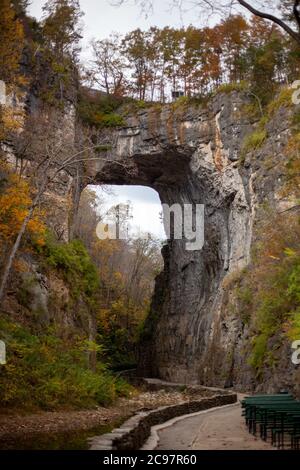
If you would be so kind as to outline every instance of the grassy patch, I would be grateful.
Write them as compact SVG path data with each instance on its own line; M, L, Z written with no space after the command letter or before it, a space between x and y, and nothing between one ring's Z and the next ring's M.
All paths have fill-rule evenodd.
M219 86L216 93L226 93L228 94L234 91L246 91L249 89L249 85L248 82L244 81L240 81L242 82L238 82L226 83Z
M247 117L254 120L261 118L261 109L257 100L253 98L251 102L243 105L242 110L242 114Z
M174 111L178 110L179 109L186 108L189 104L190 99L186 96L182 96L178 98L171 104L171 105Z
M289 323L289 327L287 333L288 337L291 341L300 340L300 308L290 314Z
M119 127L125 125L125 121L123 116L118 111L122 104L122 100L108 96L104 96L96 92L92 93L86 90L81 90L77 110L79 116L84 123L98 128L113 127Z
M142 100L135 100L127 97L123 106L122 107L122 113L126 115L134 114L135 115L139 113L140 111L145 110L157 104L162 105L159 103L155 103L149 102Z
M266 130L257 130L252 134L246 137L246 138L243 145L243 151L247 153L252 150L255 150L261 147L265 140L267 136Z
M240 164L243 164L245 160L246 156L250 151L254 151L258 149L262 146L265 141L267 137L267 131L264 129L258 129L251 134L247 136L244 140L241 152L240 160Z
M198 107L203 106L201 107L206 107L211 97L211 94L209 94L205 96L198 95L200 96L184 96L177 98L173 103L172 101L171 106L174 112L178 110L183 110L183 111L189 107L189 106Z
M295 90L285 87L280 92L268 105L267 108L267 113L269 117L269 118L275 114L281 107L290 107L294 106L292 100L292 95Z

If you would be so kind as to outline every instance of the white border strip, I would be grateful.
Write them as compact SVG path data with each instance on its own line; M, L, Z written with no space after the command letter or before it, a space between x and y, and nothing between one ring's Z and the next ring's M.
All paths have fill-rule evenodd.
M178 422L185 419L209 413L215 411L238 406L240 402L236 402L236 403L220 406L201 411L183 415L174 418L161 424L151 427L151 433L149 437L141 449L142 450L154 450L158 445L160 440L158 432L161 430L172 426Z

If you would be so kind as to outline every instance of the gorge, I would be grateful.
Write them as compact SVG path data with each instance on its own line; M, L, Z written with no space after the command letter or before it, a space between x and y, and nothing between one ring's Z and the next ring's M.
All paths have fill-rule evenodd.
M80 177L74 178L63 171L47 193L48 220L67 240L72 232L72 217L81 191L88 184L146 185L156 190L162 202L170 206L177 204L205 204L205 245L201 251L186 251L183 240L171 240L163 247L164 270L157 278L151 309L141 337L138 373L180 383L197 383L213 386L231 387L242 390L263 390L270 391L288 387L298 390L299 383L298 370L290 361L290 344L285 340L277 349L277 360L273 368L265 366L262 377L258 378L248 363L254 326L244 322L234 287L251 261L251 253L257 237L255 227L271 213L263 211L266 204L273 213L290 213L298 209L297 202L282 192L284 181L284 150L289 140L291 131L290 120L297 107L279 106L265 124L266 136L262 144L245 152L244 143L247 137L255 132L261 121L246 114L253 99L246 92L235 90L216 94L208 103L199 105L184 101L179 107L173 104L146 108L126 117L126 125L117 129L101 131L100 141L108 142L100 151L98 159L93 152L80 167ZM76 126L72 110L62 117L64 135L75 140ZM237 311L232 308L232 302L237 303ZM69 202L71 196L74 202L71 208ZM8 155L11 162L14 158L12 153Z
M89 45L90 61L81 54L82 14L80 0L45 0L41 17L35 17L27 0L2 0L0 8L0 335L2 349L0 391L2 410L45 411L47 428L48 412L65 410L71 428L75 427L71 411L84 410L84 429L90 421L102 426L116 414L123 419L136 410L191 400L194 384L243 392L291 393L300 396L300 371L296 351L300 336L300 234L299 227L300 169L299 38L297 32L281 26L297 12L288 1L280 11L283 24L258 15L243 16L242 10L223 15L209 26L197 23L178 29L174 24L131 30L128 24L122 33L103 38L101 32ZM105 222L100 199L92 188L108 185L145 186L156 191L162 204L169 207L204 206L204 247L188 251L185 238L170 237L165 243L148 236L147 243L134 240L101 240L95 228ZM125 380L126 372L136 377L160 379L177 385L176 395L151 398ZM184 393L187 385L191 387L189 397ZM20 417L13 417L12 428Z

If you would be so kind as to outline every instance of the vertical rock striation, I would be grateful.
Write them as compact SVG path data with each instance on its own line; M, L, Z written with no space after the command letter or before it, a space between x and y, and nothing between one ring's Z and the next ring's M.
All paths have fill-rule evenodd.
M114 145L107 155L108 163L98 162L91 169L90 175L96 183L127 184L140 184L152 187L160 194L161 203L171 204L205 204L205 245L201 251L186 251L184 241L172 240L162 249L166 268L158 277L150 314L145 326L144 336L141 343L140 374L156 376L175 382L202 383L209 385L234 386L243 390L256 388L255 376L248 366L245 349L249 340L247 328L243 324L240 317L230 312L228 306L229 291L225 288L226 280L240 272L249 262L255 224L259 218L257 209L266 202L279 211L292 205L280 196L284 156L282 152L289 135L289 113L287 109L280 110L268 123L268 137L265 143L242 164L241 159L244 138L253 132L254 127L245 110L249 97L235 92L216 96L206 107L189 107L178 108L171 106L145 111L128 119L128 126L113 134ZM263 388L271 390L280 386L270 378ZM292 376L286 380L281 383L292 381ZM271 157L272 165L267 164Z

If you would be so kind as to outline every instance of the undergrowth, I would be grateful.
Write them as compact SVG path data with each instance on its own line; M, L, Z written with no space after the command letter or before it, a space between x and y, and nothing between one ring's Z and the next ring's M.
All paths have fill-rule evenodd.
M13 407L25 409L37 409L51 410L62 408L87 408L99 405L109 406L119 395L128 395L131 387L125 382L113 376L102 362L98 363L96 370L89 369L87 362L87 353L89 349L89 342L84 338L75 338L72 342L61 339L51 329L38 336L20 324L13 322L8 318L1 318L0 323L1 338L5 341L7 348L7 364L1 367L1 378L0 385L1 407Z
M59 243L49 233L46 238L46 242L43 248L43 252L46 261L49 266L58 270L70 286L74 297L77 298L81 295L85 295L90 301L96 293L99 286L100 281L96 266L94 265L88 252L83 243L79 240L74 240L68 243Z
M258 235L258 240L253 251L252 262L236 289L236 296L239 303L240 316L244 323L249 325L251 338L251 351L248 362L254 369L259 376L262 372L264 366L271 366L274 360L274 352L286 340L300 339L300 223L299 216L293 215L275 215L271 213L265 213L266 222L261 225Z

